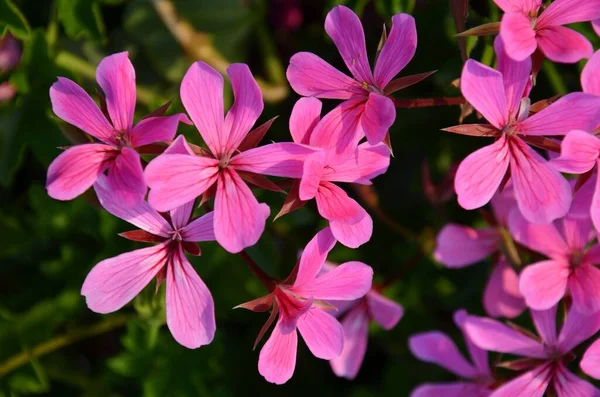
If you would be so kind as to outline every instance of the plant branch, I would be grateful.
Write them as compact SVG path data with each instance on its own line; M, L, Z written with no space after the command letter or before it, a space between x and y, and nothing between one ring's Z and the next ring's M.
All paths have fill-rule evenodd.
M397 108L420 108L425 107L444 106L461 105L466 103L465 98L461 97L443 97L439 98L433 98L411 99L402 99L394 98L394 103Z

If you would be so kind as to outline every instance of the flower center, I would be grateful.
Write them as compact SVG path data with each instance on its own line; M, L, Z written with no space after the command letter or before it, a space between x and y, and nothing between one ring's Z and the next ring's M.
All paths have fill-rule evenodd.
M363 81L361 84L361 88L369 92L373 92L377 93L381 95L384 95L383 91L377 87L373 85L369 85L367 82Z
M181 241L183 240L182 236L181 231L179 228L178 230L174 230L169 232L168 234L171 235L171 239L174 241Z
M569 264L572 269L574 269L580 266L582 262L583 257L581 253L579 252L575 252L573 253L572 253L569 259Z

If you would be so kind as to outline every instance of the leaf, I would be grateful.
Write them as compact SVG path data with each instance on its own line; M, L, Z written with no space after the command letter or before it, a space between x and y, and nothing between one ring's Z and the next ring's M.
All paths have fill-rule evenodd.
M162 242L166 240L166 238L152 234L144 230L133 230L129 231L120 233L118 235L129 240L139 242Z
M424 107L445 106L462 105L466 103L466 100L462 97L444 97L440 98L431 98L409 99L402 99L394 98L394 103L397 108L420 108Z
M541 111L553 103L560 98L560 95L555 95L555 96L535 102L534 104L530 105L529 110L529 114L532 115Z
M481 36L494 35L498 34L500 30L500 22L492 22L490 23L486 23L457 34L454 36L458 37Z
M469 0L451 0L450 3L451 13L454 21L456 32L460 33L464 31L466 20L468 14L469 4ZM458 43L461 55L463 62L467 61L467 52L464 38L458 38Z
M202 252L200 247L195 243L194 242L182 241L182 246L187 253L194 256L201 256Z
M27 21L21 12L11 0L0 0L0 32L3 36L9 28L15 36L21 39L25 39L30 33L30 27Z
M172 102L170 99L169 101L164 104L146 115L142 118L144 119L152 117L157 117L164 116L164 115L170 106Z
M238 147L238 150L241 152L254 148L258 145L270 128L273 123L279 116L275 116L269 120L253 130L249 133L245 137Z
M306 202L299 199L299 190L300 180L295 180L293 185L285 199L281 209L274 219L273 221L302 207Z
M497 128L490 124L463 124L459 125L441 129L444 131L462 135L474 136L487 137L492 137L499 136L500 132Z
M553 152L560 153L560 142L541 136L534 136L520 135L520 138L529 144L545 150L548 150Z
M58 18L62 24L67 35L71 38L77 40L84 38L96 41L102 41L105 37L105 29L99 5L96 0L57 0Z
M287 193L281 187L267 178L261 175L250 172L241 171L237 171L240 176L246 181L258 187L263 189L280 193Z
M432 71L403 77L393 80L385 87L384 91L385 95L389 95L395 92L400 90L411 86L418 83L423 80L437 72L437 70Z

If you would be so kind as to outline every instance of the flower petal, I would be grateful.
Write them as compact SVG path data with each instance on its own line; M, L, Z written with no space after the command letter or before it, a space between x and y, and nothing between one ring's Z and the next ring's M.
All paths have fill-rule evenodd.
M397 14L392 17L392 27L376 62L375 69L375 82L379 88L384 88L410 61L415 55L417 44L417 33L415 21L413 17L407 14Z
M508 224L511 235L517 242L534 251L539 252L549 257L558 258L562 258L568 256L570 251L568 246L554 224L534 224L526 220L518 210L514 210L510 215Z
M517 273L507 264L505 258L500 258L494 267L486 285L484 292L483 303L486 313L492 317L516 318L527 308L525 302L519 290L519 279Z
M511 12L507 12L502 17L500 29L500 37L504 44L508 56L517 61L523 61L534 53L537 47L536 35L527 16L520 13Z
M508 123L508 109L502 74L498 71L471 59L465 63L460 81L462 93L469 103L484 116L484 118L500 130Z
M286 74L288 80L293 90L300 95L307 96L313 96L318 98L341 99L347 99L359 94L364 94L364 91L358 82L344 74L316 55L308 52L301 52L292 55Z
M235 63L226 68L232 87L235 100L233 105L228 112L225 118L224 125L224 133L227 132L226 150L231 151L237 148L258 119L264 108L261 91L250 70L246 64Z
M98 313L108 313L116 311L132 300L156 275L164 266L169 255L168 245L169 241L161 244L125 253L102 261L95 266L86 277L82 287L81 294L86 297L86 303L91 310Z
M569 278L568 286L573 300L573 306L580 312L584 314L592 314L600 311L600 269L591 264L582 264L573 272Z
M127 147L123 147L120 153L115 159L108 169L107 180L107 186L111 192L115 197L114 199L126 206L134 205L143 200L146 194L147 189L142 168L140 156L135 150Z
M362 128L370 144L374 145L381 142L385 137L389 129L394 123L396 114L395 107L392 99L374 92L370 93L360 120Z
M438 331L431 331L414 335L409 338L409 348L412 354L420 360L438 365L450 372L464 378L470 379L476 377L478 373L477 369L468 362L459 351L453 341L445 334Z
M356 79L361 83L365 82L369 84L373 83L373 78L366 49L365 37L361 22L357 15L349 8L340 5L333 8L327 15L325 22L325 30L336 46L346 65Z
M312 282L320 272L329 252L335 246L336 242L329 228L325 228L320 231L312 238L304 249L300 258L299 263L298 273L293 284L294 288L303 286Z
M553 2L542 12L537 21L537 25L540 29L545 27L563 25L579 22L591 21L600 18L600 0L557 0Z
M372 145L366 142L359 145L356 154L338 163L330 164L324 171L323 176L323 180L334 182L338 182L357 183L367 185L371 184L371 180L387 171L390 163L390 152L387 146L383 143Z
M322 105L321 101L316 98L308 97L310 98L300 98L295 104L290 115L289 126L291 135L294 142L300 144L309 144L311 134L320 120Z
M217 159L181 154L162 154L154 159L145 168L145 179L150 189L148 200L153 207L159 211L167 211L194 200L216 182L219 168Z
M342 321L344 340L343 350L339 356L330 361L331 368L336 375L351 380L355 378L359 371L365 356L367 346L369 319L365 305L360 305L349 311L344 317Z
M520 290L530 308L536 310L547 310L557 304L564 295L566 291L570 272L569 263L565 260L548 260L535 263L526 267L521 273L519 283Z
M581 85L584 92L599 96L600 96L600 51L596 51L588 61L582 71L581 76Z
M547 355L544 346L539 342L498 321L488 318L469 315L464 322L464 328L466 333L476 346L485 350L511 354L534 358L546 358Z
M206 63L199 61L191 65L182 80L180 90L180 94L183 105L187 111L206 144L214 155L220 155L225 148L226 140L227 136L224 129L223 90L223 79L220 74Z
M568 397L579 396L584 397L591 396L600 397L600 390L590 383L572 373L565 367L563 363L558 363L558 369L553 377L553 386L558 397Z
M344 223L353 224L358 222L364 217L365 211L355 200L350 198L345 191L336 185L329 182L321 182L319 188L315 197L319 214L324 218L328 220L332 220L343 221Z
M572 350L581 343L596 334L600 328L600 313L596 313L591 315L580 313L577 309L572 306L567 314L564 323L560 332L558 341L559 345L559 350L564 354Z
M57 200L70 200L80 195L92 186L97 179L109 166L114 160L117 154L117 150L110 146L102 144L84 144L69 148L59 155L50 165L48 169L46 184L46 188L49 196Z
M497 191L505 175L509 165L509 146L504 134L496 142L474 152L462 161L457 170L454 183L458 201L461 206L466 209L475 209L487 204Z
M574 63L579 61L584 58L590 58L594 50L592 45L586 37L580 33L568 28L561 26L552 26L538 30L537 39L538 44L545 56L552 61L562 63Z
M516 396L523 397L543 397L552 377L552 366L548 365L542 365L515 378L509 382L504 384L493 392L489 397L512 397Z
M588 172L595 166L600 154L600 139L592 134L579 130L573 130L566 135L561 144L561 150L560 157L551 160L551 164L561 172L578 174L582 174Z
M257 243L264 230L266 220L270 213L269 207L263 203L259 203L248 186L243 181L236 172L227 169L220 172L218 182L214 206L214 213L215 237L221 246L231 253L236 253Z
M571 203L572 193L568 181L539 154L519 138L513 138L509 143L511 150L511 176L513 183L515 195L519 209L525 218L531 222L538 223L548 223L567 214Z
M213 241L217 240L214 233L214 212L211 211L196 219L184 226L181 232L183 240L191 242Z
M89 95L78 85L69 79L60 76L57 81L50 87L50 96L53 112L61 119L73 125L103 142L109 144L114 144L115 130Z
M305 201L310 200L315 197L319 188L322 177L325 170L325 157L323 152L319 152L311 155L304 162L302 176L299 187L299 199Z
M454 323L459 327L464 337L471 359L479 373L478 377L486 378L491 376L490 366L488 360L488 355L487 351L480 348L473 342L466 331L465 326L466 321L469 315L463 308L455 312L453 316Z
M453 383L424 384L419 386L411 392L410 397L453 397L476 396L486 396L490 394L490 390L476 383L460 382L451 382Z
M512 12L519 13L525 15L532 14L536 14L542 3L542 0L494 0L495 4L500 8L506 13Z
M557 347L557 335L556 324L557 306L554 306L547 310L530 310L530 314L538 334L545 345L551 347Z
M330 360L340 355L342 351L344 343L344 331L341 324L332 316L323 310L313 306L304 315L299 318L297 325L299 331L311 352L315 357L327 360Z
M149 117L142 120L133 127L129 136L130 142L133 147L137 147L159 142L168 142L174 139L182 114L175 114L175 115L162 117Z
M105 57L99 64L96 71L96 79L105 95L107 108L114 127L118 131L130 131L132 127L133 123L136 100L136 79L135 70L131 62L128 57L128 52L126 51Z
M433 255L435 259L447 267L452 268L458 268L470 265L478 262L495 252L498 248L498 242L500 237L494 228L476 229L466 226L451 223L444 226L437 236L437 242L435 251Z
M498 36L494 42L494 46L497 57L497 70L502 74L504 87L507 100L509 114L511 119L517 119L521 100L524 96L525 90L529 83L532 69L532 62L530 57L520 61L516 61L509 57L506 51L503 40Z
M246 171L264 175L295 178L302 178L303 164L306 158L316 152L317 150L309 146L288 142L282 142L280 143L273 143L256 148L250 149L234 156L231 160L230 167L240 171Z
M296 330L283 335L279 330L278 324L276 325L271 335L261 350L259 357L258 366L259 373L269 382L280 385L286 383L293 375L295 368L298 339Z
M403 307L399 304L373 290L365 296L368 307L370 318L379 324L384 330L390 330L395 327L402 317L404 313Z
M361 262L352 261L339 265L334 269L302 284L295 284L291 290L299 296L311 297L320 300L353 300L363 297L370 289L372 284L373 272L371 267Z
M597 339L586 351L582 358L580 363L580 367L584 373L596 379L600 379L600 339Z
M341 244L347 247L355 249L369 241L371 239L373 231L373 221L369 214L363 209L364 213L362 217L358 222L352 223L348 223L338 220L330 220L329 225L334 236Z

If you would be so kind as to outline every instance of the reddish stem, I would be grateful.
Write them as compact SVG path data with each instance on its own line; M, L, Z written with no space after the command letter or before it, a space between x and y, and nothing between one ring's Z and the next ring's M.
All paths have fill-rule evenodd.
M261 269L254 261L245 251L241 251L238 255L244 260L248 267L251 271L261 282L265 286L270 293L275 289L276 282Z
M417 108L438 106L442 106L461 105L466 103L465 98L461 97L445 97L441 98L433 98L411 99L401 99L395 98L394 103L397 108Z

